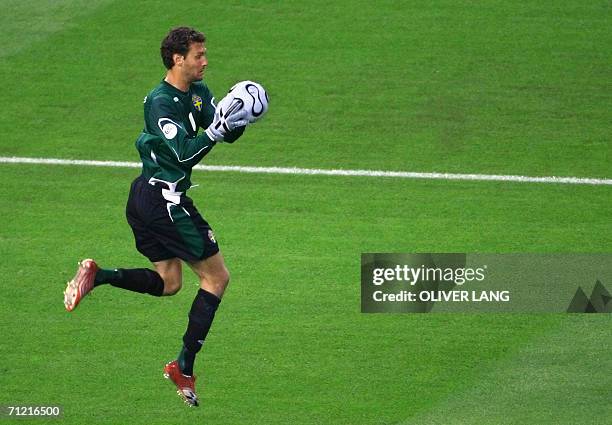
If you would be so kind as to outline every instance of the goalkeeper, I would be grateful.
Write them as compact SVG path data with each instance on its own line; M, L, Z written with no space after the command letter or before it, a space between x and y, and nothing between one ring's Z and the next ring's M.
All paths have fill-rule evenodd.
M142 161L142 174L132 182L125 214L133 232L137 249L153 263L153 269L101 269L91 258L81 261L75 276L67 285L63 301L67 310L72 311L93 288L104 284L154 296L174 295L181 289L183 261L198 275L200 286L188 315L188 322L177 359L165 365L163 374L176 385L179 394L189 406L198 406L199 402L195 390L194 361L205 340L229 280L229 274L212 229L186 194L191 185L191 169L220 142L233 142L241 136L248 122L244 110L235 111L224 117L216 110L211 93L202 80L207 61L204 35L192 28L180 27L171 30L161 43L161 56L167 71L166 77L144 98L144 129L135 143ZM199 136L198 129L205 129Z

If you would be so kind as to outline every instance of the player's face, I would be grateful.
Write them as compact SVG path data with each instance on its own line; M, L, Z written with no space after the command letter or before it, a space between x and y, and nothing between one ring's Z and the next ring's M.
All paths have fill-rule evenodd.
M203 79L205 69L208 63L206 55L206 49L203 43L192 43L188 52L184 60L183 69L184 75L188 81L198 81Z

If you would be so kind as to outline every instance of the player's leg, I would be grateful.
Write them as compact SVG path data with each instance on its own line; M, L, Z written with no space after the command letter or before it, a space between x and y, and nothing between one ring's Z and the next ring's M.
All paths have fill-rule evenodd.
M172 222L168 214L164 203L159 201L160 194L152 190L146 181L141 177L137 177L132 184L126 207L126 217L134 235L136 248L154 264L155 271L147 268L129 269L101 269L91 258L80 262L74 278L68 282L64 296L64 303L67 310L72 311L87 294L96 287L105 284L140 293L147 293L154 296L173 295L180 289L182 275L181 262L173 252L167 249L159 239L156 229L172 227Z
M117 269L99 269L94 278L94 288L106 284L131 291L141 293L146 293L158 297L165 294L165 283L163 278L158 271L146 268L128 269L119 268ZM173 260L165 260L168 262Z
M191 306L187 328L183 337L183 345L177 359L167 364L164 369L164 375L175 383L178 393L189 406L198 406L199 402L195 390L195 377L193 373L195 358L205 341L215 316L216 311L229 281L229 273L224 263L222 254L217 249L217 253L203 260L188 262L190 266L198 276L200 283L200 287Z
M200 282L200 288L214 294L217 298L221 299L228 284L230 279L230 274L225 264L223 256L220 251L214 255L206 259L195 262L189 262L188 264L198 277Z
M190 198L184 198L179 205L170 207L168 211L172 218L172 229L176 231L176 236L166 233L164 239L164 246L188 264L197 274L200 286L191 306L188 317L188 325L183 337L183 345L177 359L167 364L164 368L164 375L176 385L178 393L189 406L198 406L198 400L195 390L195 377L193 373L193 364L197 353L201 348L211 326L224 291L229 279L229 274L225 265L213 232L209 225L199 213Z
M220 303L224 292L229 282L229 273L225 265L223 255L219 252L214 255L203 260L188 263L199 279L200 287L191 306L187 328L183 338L183 346L178 358L180 370L186 375L192 375L196 355L200 350L205 341L215 316L216 311Z
M156 296L173 295L181 288L182 270L181 261L172 251L168 250L160 240L157 228L163 228L172 227L172 222L166 210L165 202L160 202L160 193L152 188L144 178L138 177L132 184L126 207L126 218L132 230L137 250L154 264L155 271L147 268L133 269L100 269L95 276L94 286L109 283L113 286L141 293L146 293Z
M100 269L94 260L90 259L83 260L79 264L74 278L68 282L64 295L64 304L68 311L74 310L83 298L96 287L105 284L109 284L116 287L140 293L146 293L154 296L173 295L180 289L182 273L180 260L175 258L154 263L156 270L144 268L132 269Z
M158 274L160 275L164 282L163 296L169 296L174 295L182 288L182 261L178 258L172 258L172 259L155 262L154 265Z
M133 269L99 269L95 276L94 287L107 283L119 288L141 293L146 293L156 296L162 296L174 295L181 289L182 283L182 264L180 259L176 258L153 262L155 271L147 268Z

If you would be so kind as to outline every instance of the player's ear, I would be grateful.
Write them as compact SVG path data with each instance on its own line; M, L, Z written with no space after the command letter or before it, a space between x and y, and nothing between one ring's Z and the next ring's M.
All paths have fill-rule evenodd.
M184 56L177 53L176 52L173 56L174 64L180 66L182 66L184 61Z

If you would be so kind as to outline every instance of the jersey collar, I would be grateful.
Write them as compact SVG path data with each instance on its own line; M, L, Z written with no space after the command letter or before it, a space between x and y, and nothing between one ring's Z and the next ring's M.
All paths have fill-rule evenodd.
M162 79L162 84L170 88L178 94L185 96L189 94L189 90L187 91L183 91L181 90L169 83L164 79ZM191 84L190 87L191 89Z

